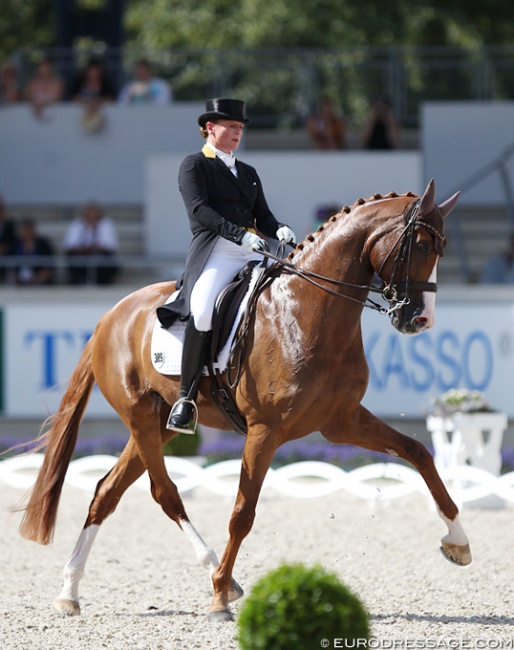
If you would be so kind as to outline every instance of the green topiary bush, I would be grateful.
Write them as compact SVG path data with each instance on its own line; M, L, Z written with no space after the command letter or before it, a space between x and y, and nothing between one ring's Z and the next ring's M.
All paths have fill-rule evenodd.
M334 639L369 639L370 633L368 615L360 600L332 573L327 573L319 564L309 569L301 564L285 564L266 575L255 584L242 606L238 619L238 640L242 650L309 650L325 647L334 647Z

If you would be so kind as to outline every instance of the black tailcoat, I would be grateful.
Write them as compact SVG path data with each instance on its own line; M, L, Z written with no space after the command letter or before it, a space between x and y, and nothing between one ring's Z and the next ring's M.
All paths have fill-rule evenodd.
M234 175L221 159L217 157L212 149L205 144L201 152L190 155L182 162L179 172L179 186L189 219L193 238L186 259L185 271L177 286L182 290L179 297L172 303L157 308L157 315L163 327L169 327L178 318L184 320L188 318L190 313L190 296L193 288L203 269L218 238L222 237L239 245L244 235L248 230L257 231L268 237L276 239L277 229L283 225L278 222L268 207L259 176L254 168L240 161L236 161L238 177Z

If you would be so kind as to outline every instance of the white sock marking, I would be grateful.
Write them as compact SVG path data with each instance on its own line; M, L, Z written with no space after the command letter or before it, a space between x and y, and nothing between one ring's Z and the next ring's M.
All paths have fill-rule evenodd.
M84 573L85 566L94 541L100 527L99 525L91 525L82 530L71 557L64 569L64 583L61 591L57 599L60 600L71 600L77 602L79 597L78 593L79 583Z
M217 557L213 549L206 544L194 527L190 521L181 520L180 522L182 529L187 536L195 551L198 560L202 566L209 570L211 574L212 574L219 564Z

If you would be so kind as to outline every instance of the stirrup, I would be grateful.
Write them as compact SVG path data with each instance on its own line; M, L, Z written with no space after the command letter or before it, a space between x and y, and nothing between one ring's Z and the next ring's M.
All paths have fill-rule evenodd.
M198 423L198 409L196 404L194 400L184 397L178 399L173 406L170 412L166 425L166 429L186 434L193 435L195 434ZM187 426L183 428L172 425L171 420L176 408L183 403L187 403L193 405L193 420L190 420Z

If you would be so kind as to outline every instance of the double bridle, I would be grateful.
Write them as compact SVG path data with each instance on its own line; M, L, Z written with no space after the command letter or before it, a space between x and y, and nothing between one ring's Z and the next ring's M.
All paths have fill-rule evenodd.
M393 266L389 282L382 287L372 285L361 285L335 279L303 269L279 256L284 254L285 246L281 244L278 250L278 257L266 251L261 251L262 255L276 262L281 271L285 270L302 278L328 293L357 303L365 307L390 315L410 303L409 289L420 291L437 292L437 284L433 282L423 282L410 279L410 269L411 255L415 229L421 227L425 229L434 237L437 252L441 257L447 239L431 224L420 218L419 213L422 199L417 199L412 205L405 225L378 269L377 275L379 275L397 247L393 262ZM339 292L318 282L318 280L337 286L366 290L370 292L379 293L390 305L388 310L372 300L368 297L363 301ZM407 262L407 271L405 280L399 280L398 277Z

